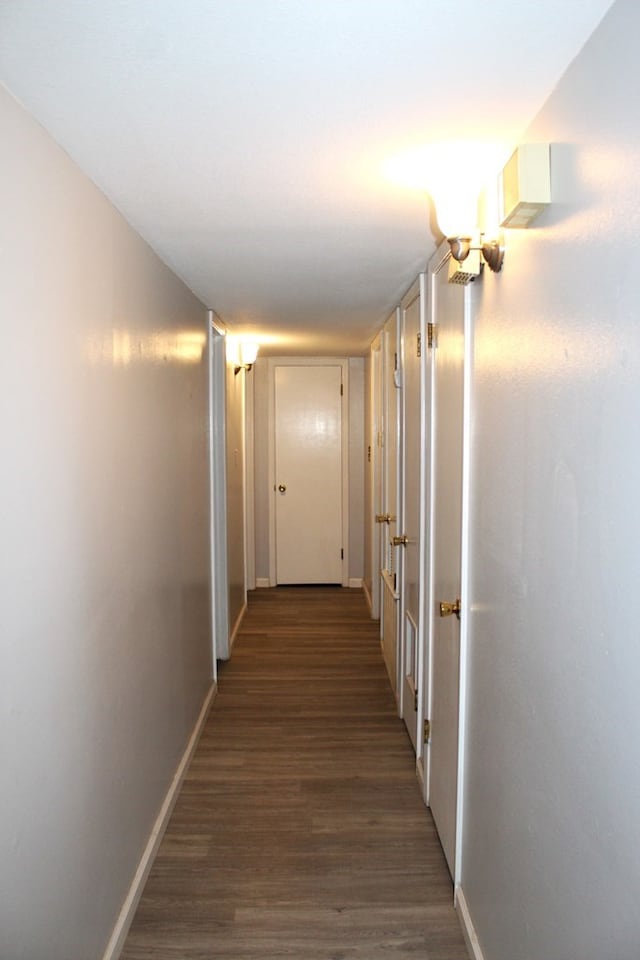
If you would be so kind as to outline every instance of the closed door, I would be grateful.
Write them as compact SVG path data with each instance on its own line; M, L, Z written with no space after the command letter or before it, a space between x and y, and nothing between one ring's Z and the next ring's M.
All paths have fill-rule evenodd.
M431 560L432 572L431 731L429 781L429 803L452 877L455 871L458 773L460 658L460 620L454 609L461 599L462 487L463 452L464 340L465 287L447 283L448 260L444 260L434 276L432 283L432 317L435 329L433 354L434 382L432 437L432 493L433 499Z
M402 301L402 377L403 433L402 456L403 467L401 473L403 488L402 502L403 512L401 528L402 536L406 537L402 570L401 595L401 638L403 680L402 703L402 715L415 750L421 750L423 744L418 741L419 647L422 631L421 600L421 500L422 454L421 379L422 355L421 278Z
M274 368L275 481L273 495L275 499L276 584L343 583L342 506L342 366L338 364L321 365L283 365Z
M399 665L399 590L402 558L398 547L393 545L398 529L400 486L399 482L400 462L399 349L399 310L395 310L383 329L383 458L383 507L381 518L382 573L381 578L381 609L382 651L392 688L398 704L400 703Z
M383 454L382 442L383 432L383 386L382 337L378 336L371 346L370 357L371 382L370 401L370 442L368 450L368 457L370 464L370 477L371 487L370 502L372 506L370 554L371 574L371 615L374 620L380 618L381 600L381 574L384 564L383 548L384 540L381 534L381 518L384 511Z

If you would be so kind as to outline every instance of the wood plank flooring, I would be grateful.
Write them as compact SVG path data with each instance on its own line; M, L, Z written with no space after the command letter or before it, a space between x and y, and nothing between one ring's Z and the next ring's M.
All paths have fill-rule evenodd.
M433 824L420 796L411 744L397 713L381 656L377 624L370 621L362 591L299 587L254 591L230 661L222 666L217 697L151 873L122 954L122 960L239 960L296 958L300 960L469 960L452 902L452 886Z

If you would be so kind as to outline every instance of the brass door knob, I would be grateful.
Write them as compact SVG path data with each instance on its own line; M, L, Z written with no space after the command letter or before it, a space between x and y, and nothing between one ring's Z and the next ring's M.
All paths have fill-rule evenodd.
M408 543L408 537L405 535L401 536L393 536L392 541L393 546L406 546Z
M455 614L458 620L460 619L461 605L459 597L455 602L439 602L439 611L440 617L447 617Z
M375 517L375 522L380 524L384 523L388 523L390 518L388 514L377 514Z
M285 484L279 484L278 487L279 492L282 493L286 492L286 490L287 488Z

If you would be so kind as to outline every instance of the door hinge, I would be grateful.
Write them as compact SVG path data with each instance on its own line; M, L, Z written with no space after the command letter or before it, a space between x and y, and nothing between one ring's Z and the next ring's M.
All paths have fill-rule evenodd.
M430 740L431 736L431 720L424 720L424 742L426 743Z
M421 334L419 331L417 334L417 358L421 358Z
M433 348L435 341L435 326L433 322L429 322L427 325L427 343L429 348Z
M341 548L341 559L344 559L344 550L345 549Z
M416 712L417 714L418 708L418 689L414 690L414 712Z
M344 393L343 389L343 385L341 382L340 387L340 396L342 397Z
M397 352L394 352L394 370L397 371L398 369L398 356Z

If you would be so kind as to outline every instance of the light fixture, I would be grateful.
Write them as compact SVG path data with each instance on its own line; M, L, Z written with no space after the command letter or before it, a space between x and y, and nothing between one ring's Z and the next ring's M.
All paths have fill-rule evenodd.
M501 232L478 231L478 196L492 174L499 169L504 148L498 144L464 140L455 140L426 144L415 155L416 161L420 156L423 182L432 199L438 228L448 241L453 259L460 263L468 262L468 268L457 271L456 283L466 282L479 274L483 262L496 273L501 269L504 258L504 246ZM478 255L468 260L472 252Z
M259 348L257 341L249 340L239 340L237 346L237 361L233 371L236 376L242 369L249 372L256 360Z
M480 193L504 163L505 145L484 142L455 140L427 143L391 157L384 163L384 172L387 179L401 187L424 190L431 196L436 222L432 228L445 236L451 249L452 261L450 267L450 282L466 283L475 278L485 264L495 273L501 269L504 257L504 248L502 234L497 226L489 225L485 216L479 231L478 202Z
M503 234L498 230L493 237L478 229L478 198L483 182L484 171L478 176L474 168L472 156L466 156L465 144L458 144L454 156L455 163L445 161L444 154L440 165L435 165L429 181L428 191L432 199L438 227L449 243L452 257L459 263L464 263L472 252L477 253L479 260L478 269L472 268L471 273L476 276L483 261L494 272L500 272L504 258Z

